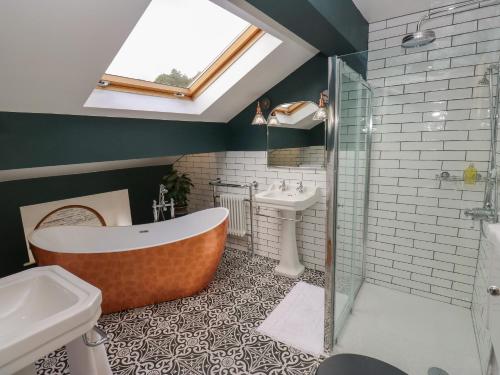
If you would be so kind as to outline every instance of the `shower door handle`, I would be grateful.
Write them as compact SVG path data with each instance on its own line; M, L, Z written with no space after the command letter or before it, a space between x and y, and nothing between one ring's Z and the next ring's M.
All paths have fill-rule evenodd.
M493 296L499 296L500 294L500 288L496 286L491 286L487 288L488 295L489 294Z

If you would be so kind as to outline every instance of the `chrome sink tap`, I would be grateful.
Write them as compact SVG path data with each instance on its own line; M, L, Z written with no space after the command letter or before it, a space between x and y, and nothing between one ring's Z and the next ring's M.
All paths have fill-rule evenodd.
M304 189L303 182L301 181L297 183L298 185L296 189L299 193L303 193L304 191Z
M282 181L278 188L279 188L280 191L284 192L286 189L287 188L285 180L282 180Z

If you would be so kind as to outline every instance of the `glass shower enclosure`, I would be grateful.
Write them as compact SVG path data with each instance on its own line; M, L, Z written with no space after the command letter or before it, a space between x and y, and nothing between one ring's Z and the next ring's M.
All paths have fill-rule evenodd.
M325 301L325 351L331 353L334 345L352 309L355 299L364 279L365 271L365 251L368 220L368 204L372 126L372 89L364 78L363 69L366 65L365 55L360 54L329 58L329 116L327 128L327 252Z
M388 94L385 87L380 88L374 103L372 87L365 81L368 52L329 58L329 116L327 124L327 220L325 307L325 334L324 341L326 353L333 354L334 348L351 313L359 291L365 279L371 279L374 269L370 258L367 266L365 258L374 255L367 244L369 223L368 219L371 142L375 142L378 153L383 138L380 133L372 134L372 105L376 110L381 104L380 97ZM492 367L497 368L497 359L492 344L500 335L492 327L493 318L500 309L498 300L498 269L492 270L492 258L493 251L488 230L489 224L498 222L498 204L500 197L497 187L499 160L498 132L500 89L500 63L495 62L482 65L472 78L474 93L469 110L474 110L481 120L482 139L489 142L488 156L484 156L477 183L470 187L463 185L459 171L453 170L456 180L446 181L450 174L446 171L436 170L435 179L440 181L436 188L442 189L447 195L449 191L473 191L480 199L459 201L461 213L459 226L470 232L476 231L479 245L477 262L471 299L471 321L479 355L480 366L483 374L490 374ZM436 353L436 357L445 356L449 348L443 347L442 351ZM429 327L434 323L429 318ZM348 334L350 326L343 333ZM443 178L443 172L449 175ZM468 160L459 161L465 164ZM429 362L429 370L433 368Z

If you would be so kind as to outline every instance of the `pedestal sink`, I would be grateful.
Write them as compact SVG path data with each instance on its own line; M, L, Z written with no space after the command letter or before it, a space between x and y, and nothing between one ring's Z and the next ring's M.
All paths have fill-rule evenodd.
M265 191L256 194L255 199L258 205L278 210L279 214L278 218L282 220L281 227L280 260L279 264L275 269L275 273L294 278L300 277L304 270L304 265L300 263L297 250L296 231L296 212L307 209L318 201L320 196L320 192L318 187L305 185L300 189L288 186L283 183L281 185L277 184L273 184Z
M34 365L35 361L66 344L71 375L107 375L111 374L104 346L96 344L104 339L95 341L94 327L101 314L101 291L58 266L34 268L0 279L0 374L36 374Z

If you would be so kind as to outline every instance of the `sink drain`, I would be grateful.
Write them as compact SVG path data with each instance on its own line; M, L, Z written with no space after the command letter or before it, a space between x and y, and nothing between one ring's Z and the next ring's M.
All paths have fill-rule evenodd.
M428 375L449 375L448 372L440 368L436 367L432 367L428 369Z

